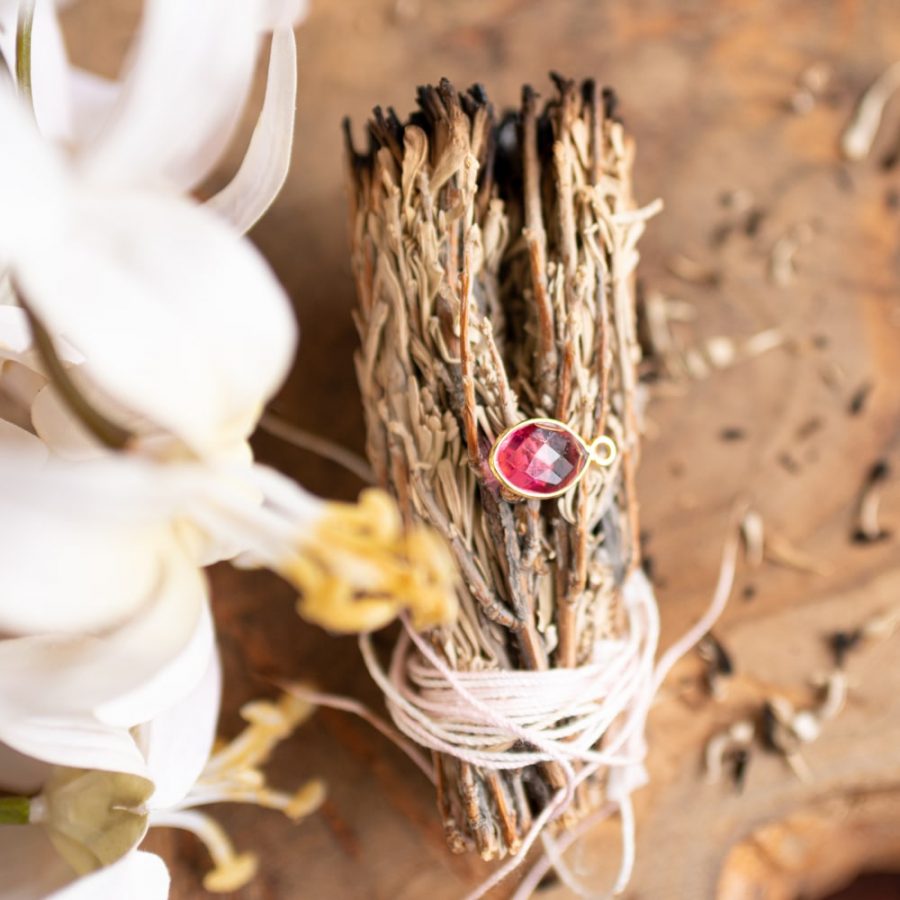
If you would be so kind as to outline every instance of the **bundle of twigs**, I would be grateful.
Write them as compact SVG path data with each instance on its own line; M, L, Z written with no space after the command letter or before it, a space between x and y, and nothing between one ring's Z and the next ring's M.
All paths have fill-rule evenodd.
M418 90L418 108L404 125L393 111L374 110L366 153L355 152L349 135L353 262L360 304L357 321L362 343L356 362L367 422L367 452L380 481L397 496L407 516L434 525L450 543L462 576L458 622L431 635L432 645L455 670L572 668L586 662L597 639L622 633L621 585L640 557L634 475L639 453L634 286L636 244L650 210L635 210L631 187L632 143L616 118L613 92L554 76L556 94L541 110L532 88L524 88L521 109L498 119L481 86L459 94L448 81ZM555 763L515 770L482 770L448 755L434 754L439 805L452 849L475 848L486 859L516 852L533 818L563 782ZM592 468L575 490L557 499L518 501L505 493L486 463L491 444L504 429L532 417L555 417L589 438L608 433L620 449L612 468ZM581 816L603 800L603 778L583 782L564 820Z

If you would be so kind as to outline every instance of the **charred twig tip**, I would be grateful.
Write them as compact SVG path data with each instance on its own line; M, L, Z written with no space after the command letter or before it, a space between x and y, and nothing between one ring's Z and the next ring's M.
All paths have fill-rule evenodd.
M835 666L840 669L844 667L848 653L860 644L864 636L863 632L861 628L857 628L850 631L839 631L832 634L828 637L828 643L833 655Z
M718 675L730 676L734 674L734 666L730 655L723 644L715 637L713 633L709 632L698 645L698 651L702 658L709 663Z

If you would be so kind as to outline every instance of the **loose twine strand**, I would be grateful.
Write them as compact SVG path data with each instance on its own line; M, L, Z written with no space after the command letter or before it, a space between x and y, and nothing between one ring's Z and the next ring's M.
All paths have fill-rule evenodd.
M517 869L540 837L545 851L518 887L512 900L527 900L549 868L555 869L563 882L581 898L599 900L620 894L630 881L635 861L636 837L631 793L646 783L644 732L647 716L657 691L672 667L707 633L723 611L733 585L740 539L735 528L724 548L718 578L710 604L700 619L654 663L659 637L659 613L652 587L643 572L637 569L627 578L622 591L629 629L623 638L598 640L590 662L577 668L536 671L497 670L460 672L450 668L428 641L414 631L407 617L386 670L378 660L368 634L359 637L359 646L368 671L383 693L395 730L358 702L293 686L288 689L311 702L354 713L365 719L407 753L433 782L434 778L428 763L409 741L488 770L513 769L553 761L560 766L567 780L535 819L519 850L464 899L479 900ZM598 894L579 882L562 858L565 851L593 826L618 814L622 836L621 862L612 890ZM544 831L547 825L565 812L573 800L576 787L603 767L607 767L607 803L557 841ZM604 749L593 749L604 737Z

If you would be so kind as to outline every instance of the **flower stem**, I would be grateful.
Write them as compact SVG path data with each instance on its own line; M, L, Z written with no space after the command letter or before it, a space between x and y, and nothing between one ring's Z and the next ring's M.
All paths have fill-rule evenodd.
M19 7L16 41L16 76L20 94L27 99L29 106L33 111L32 86L32 36L35 7L35 0L21 0Z
M4 797L0 797L0 825L19 825L28 824L30 820L30 810L31 802L28 797L20 796L8 796Z

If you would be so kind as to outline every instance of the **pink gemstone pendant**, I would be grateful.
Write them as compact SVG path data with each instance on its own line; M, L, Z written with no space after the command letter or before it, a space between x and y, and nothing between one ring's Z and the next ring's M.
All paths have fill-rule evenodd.
M590 444L565 424L553 419L536 418L524 421L504 431L494 443L489 458L490 467L497 478L509 491L524 497L543 499L559 496L574 487L581 479L591 462L604 466L610 465L616 457L616 446L610 438L602 435Z

